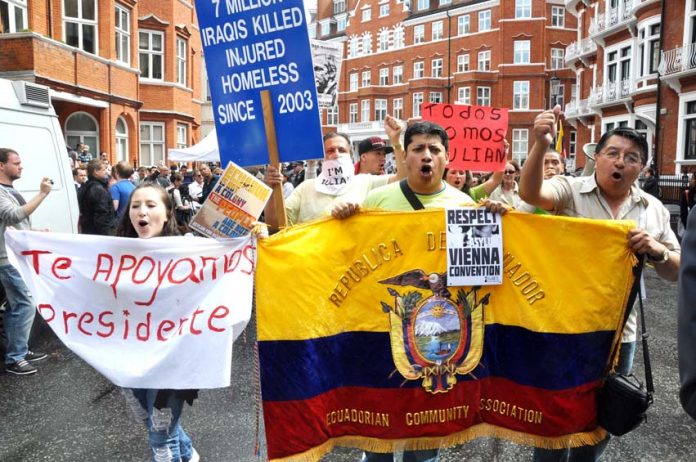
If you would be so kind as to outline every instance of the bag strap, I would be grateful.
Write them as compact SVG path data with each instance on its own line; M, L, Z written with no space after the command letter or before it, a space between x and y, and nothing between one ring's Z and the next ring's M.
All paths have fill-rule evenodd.
M407 180L408 179L402 179L399 184L402 192L414 210L420 210L425 208L421 201L417 198L415 194L409 186Z
M646 378L646 387L651 399L654 389L652 373L648 345L648 339L649 335L646 330L645 319L642 298L642 287L640 287L638 296L641 322L641 332L645 374Z

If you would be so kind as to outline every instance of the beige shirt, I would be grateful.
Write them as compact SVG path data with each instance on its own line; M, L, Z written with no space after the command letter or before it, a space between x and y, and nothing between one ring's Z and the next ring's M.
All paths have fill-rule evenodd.
M343 195L334 196L316 191L315 183L316 179L306 180L299 185L287 199L285 203L288 225L298 224L329 216L334 206L340 203L353 203L362 204L371 190L387 184L389 180L390 175L372 175L363 174L354 176Z
M654 239L666 246L669 250L680 252L680 245L670 225L670 213L657 198L644 192L634 185L631 187L630 194L621 206L616 217L612 216L611 208L601 194L594 175L583 177L573 177L557 176L544 183L553 189L554 214L563 216L593 218L600 219L633 220L639 228L646 230ZM637 312L634 306L623 333L622 342L631 342L636 340Z
M493 190L489 196L489 199L501 202L511 207L516 208L520 205L521 201L519 194L519 187L516 181L513 190L505 191L503 189L503 185L501 184Z

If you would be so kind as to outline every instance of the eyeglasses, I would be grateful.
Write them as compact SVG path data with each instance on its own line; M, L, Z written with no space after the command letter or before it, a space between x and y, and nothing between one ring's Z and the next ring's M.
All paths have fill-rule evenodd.
M622 157L625 164L633 166L641 164L642 162L641 156L639 154L630 152L625 154L621 155L619 151L615 150L611 150L600 154L605 156L608 160L615 161Z
M516 173L516 170L506 170L505 169L504 174L509 174L511 175Z

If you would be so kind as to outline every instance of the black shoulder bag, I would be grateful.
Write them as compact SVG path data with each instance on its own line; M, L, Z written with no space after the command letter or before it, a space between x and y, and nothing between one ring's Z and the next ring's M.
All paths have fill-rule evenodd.
M647 388L632 374L626 375L615 372L610 373L598 393L597 403L598 423L610 433L616 436L621 436L635 429L648 418L646 413L653 401L654 388L650 363L646 329L640 285L640 280L643 264L643 256L639 263L635 282L629 302L631 309L627 309L626 320L630 314L637 293L640 311L643 354ZM621 345L619 341L617 348Z
M402 179L399 184L402 192L406 198L413 208L415 210L420 210L425 208L421 201L417 197L408 184L407 179Z

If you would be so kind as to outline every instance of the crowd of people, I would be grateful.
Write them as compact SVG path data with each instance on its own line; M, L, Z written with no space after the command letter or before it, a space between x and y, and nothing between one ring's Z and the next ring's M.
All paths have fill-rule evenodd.
M355 163L349 138L337 132L324 135L324 159L319 162L301 162L255 170L256 175L274 188L274 194L283 194L288 226L330 216L343 220L363 209L408 210L478 203L496 213L515 211L610 220L632 219L636 224L626 237L626 245L636 254L645 256L661 278L675 282L680 274L680 243L671 228L669 212L655 195L640 188L637 180L648 163L648 146L638 131L622 127L605 132L595 147L595 172L589 176L567 176L562 156L551 148L561 113L558 107L540 114L534 122L533 146L523 167L510 158L503 171L484 174L447 168L449 141L446 131L433 122L417 122L408 126L388 115L385 121L386 140L374 136L361 141L357 148L358 159ZM222 171L205 163L192 170L161 165L134 170L126 161L112 165L104 158L87 160L83 146L69 154L75 166L73 172L80 210L80 233L145 238L185 233L189 218L212 191ZM126 390L126 396L148 428L153 459L164 450L171 460L198 460L191 442L179 423L183 403L195 395L162 390ZM35 310L19 274L8 262L5 247L0 245L0 280L7 294L5 371L18 375L36 374L35 363L47 355L29 350L28 337ZM29 217L51 191L50 180L43 178L38 195L27 202L11 185L22 174L19 154L10 149L0 149L0 237L7 226L29 230ZM598 460L609 439L595 445L563 450L536 449L534 456L536 461ZM616 370L628 374L632 371L636 340L636 314L634 309L624 329ZM694 416L696 366L685 360L683 401ZM696 194L696 175L684 193L687 215L682 217L691 243L696 237L696 218L686 219ZM439 461L439 450L406 451L403 461ZM271 230L282 225L275 201L269 200L264 218ZM683 296L680 311L686 325L696 324L691 298ZM696 344L696 329L680 329L680 341L686 345ZM393 454L364 453L364 462L393 460ZM167 425L160 425L162 409L168 409ZM696 273L690 266L688 276L693 279ZM392 166L387 160L390 154L394 156ZM685 293L696 285L682 288Z

